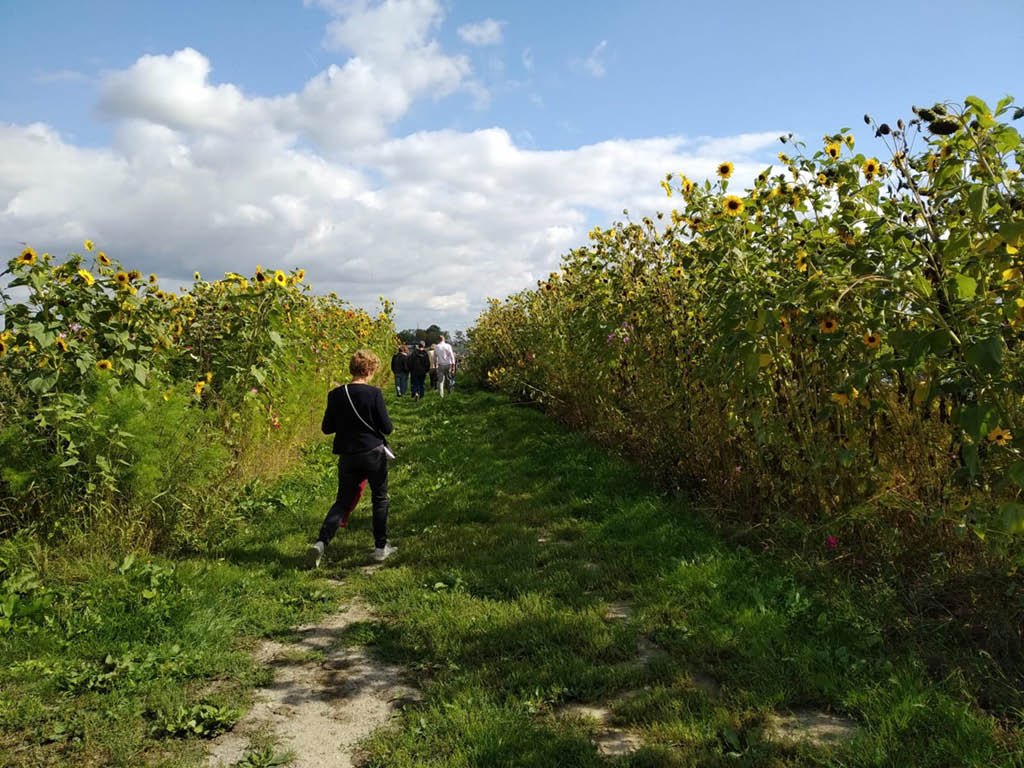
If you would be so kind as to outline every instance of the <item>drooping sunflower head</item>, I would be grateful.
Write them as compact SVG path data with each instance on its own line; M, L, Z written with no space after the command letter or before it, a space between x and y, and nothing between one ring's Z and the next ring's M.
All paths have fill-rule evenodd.
M838 329L838 321L833 317L825 317L820 322L819 327L822 333L827 334L834 334Z
M62 338L57 337L55 344L62 353L66 353L68 350L68 346L66 341Z
M881 342L881 337L879 334L869 331L864 334L863 339L865 346L869 349L874 349L880 346Z
M100 371L108 371L112 370L113 366L110 360L106 359L102 359L96 362L96 368Z
M1001 427L997 427L987 434L988 440L998 445L1003 446L1007 445L1012 440L1012 433L1008 430Z
M726 161L719 164L716 171L719 177L726 179L730 178L734 170L734 165L730 162Z
M26 247L21 253L16 261L20 265L30 266L35 263L37 259L37 253L30 247Z
M124 286L128 284L129 280L129 275L122 271L118 271L115 275L115 280L119 286Z
M726 214L730 216L737 216L743 212L744 208L744 204L742 200L735 196L728 196L723 201L723 208Z
M84 246L87 251L91 251L95 248L93 241L86 239L84 242Z
M111 262L110 258L103 252L98 252L96 258L99 263L104 266L110 266Z
M830 142L825 149L826 154L832 159L838 159L840 152L840 145L835 142Z
M784 152L779 152L778 157L781 163L789 165L790 159Z

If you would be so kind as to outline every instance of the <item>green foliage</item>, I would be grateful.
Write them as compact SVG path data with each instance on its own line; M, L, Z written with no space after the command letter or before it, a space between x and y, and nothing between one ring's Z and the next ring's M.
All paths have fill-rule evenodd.
M10 286L28 290L26 301L3 306L5 330L0 336L0 453L6 458L0 470L0 535L28 525L53 534L68 530L101 530L111 539L162 546L195 546L232 489L225 479L277 472L290 460L293 447L315 429L323 396L357 347L369 345L385 356L394 340L388 301L375 319L335 298L311 295L302 269L288 274L258 269L251 280L233 273L210 283L199 278L180 294L161 290L154 279L125 269L88 243L91 262L76 253L60 266L29 248L9 262Z
M199 736L205 738L211 738L230 729L240 715L238 711L228 707L218 706L208 703L201 703L186 707L182 705L171 711L157 710L154 714L154 722L152 728L153 735L159 738Z
M781 172L770 166L743 193L730 190L731 163L723 163L718 183L698 185L670 174L661 185L682 204L668 214L592 232L592 245L567 253L560 271L534 289L490 304L471 333L473 369L495 386L541 402L563 418L627 449L664 477L687 483L753 510L774 509L820 521L849 519L851 511L868 502L904 529L947 550L959 548L949 533L973 534L1003 551L1012 546L1018 517L1006 506L1022 492L1013 470L1024 450L1024 185L1020 136L1007 119L1013 100L1003 99L992 114L973 96L962 109L944 104L896 126L875 126L892 154L886 164L857 152L849 129L825 137L818 151L784 135Z

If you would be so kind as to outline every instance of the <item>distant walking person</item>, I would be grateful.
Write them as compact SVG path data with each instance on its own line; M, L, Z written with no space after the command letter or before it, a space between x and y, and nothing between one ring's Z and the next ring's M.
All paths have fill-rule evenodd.
M455 362L455 356L451 345L447 343L444 336L441 336L439 342L435 348L435 358L437 363L439 383L438 384L440 396L444 397L446 388L450 390L452 383L452 372Z
M411 379L411 393L413 399L423 399L425 392L425 381L427 374L430 369L430 360L423 341L421 339L410 357L409 364Z
M398 352L392 357L391 364L391 369L394 375L397 396L402 397L408 390L410 369L409 368L409 358L407 345L402 344Z
M336 499L323 521L317 540L307 551L307 564L311 569L319 565L328 544L340 527L345 527L367 481L371 486L372 509L372 524L376 559L381 562L396 550L387 542L388 494L388 464L389 452L384 435L391 434L393 429L380 389L368 384L382 364L376 354L370 350L357 350L350 360L351 383L330 391L321 429L326 434L334 434L333 452L339 456L339 483Z
M428 350L428 354L430 362L430 369L429 373L430 381L430 386L432 390L437 388L438 381L436 355L436 344L431 344Z

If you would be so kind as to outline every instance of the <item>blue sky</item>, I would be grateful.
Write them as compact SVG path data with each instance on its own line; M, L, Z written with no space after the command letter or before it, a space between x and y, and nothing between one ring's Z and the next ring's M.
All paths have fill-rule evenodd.
M0 162L0 236L9 248L28 237L48 251L71 247L86 232L173 281L203 262L223 269L304 260L314 281L365 304L383 292L399 299L399 324L436 319L461 328L470 323L486 293L514 290L540 277L596 223L609 223L624 206L653 206L660 175L685 162L695 175L719 159L735 159L739 175L771 161L777 148L765 136L789 129L811 140L847 124L865 141L862 113L888 120L908 115L910 106L977 94L992 101L1024 84L1024 4L1018 0L858 2L832 6L809 2L442 2L435 0L268 2L6 0L1 3L0 150L19 154L19 162ZM137 202L132 227L98 208L96 197ZM100 167L108 178L82 198L66 192ZM588 183L588 166L596 179L593 200L563 182ZM374 73L369 85L350 70L355 59ZM175 226L165 230L168 205L176 211ZM47 126L45 141L32 133L32 123ZM319 76L322 86L300 96Z

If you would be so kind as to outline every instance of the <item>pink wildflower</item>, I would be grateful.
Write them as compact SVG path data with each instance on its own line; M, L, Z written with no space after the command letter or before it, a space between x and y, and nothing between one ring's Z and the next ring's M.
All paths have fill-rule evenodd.
M829 549L834 549L837 547L838 541L835 536L829 536L827 539L827 545Z

